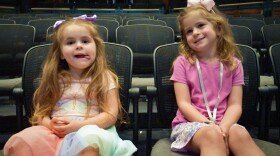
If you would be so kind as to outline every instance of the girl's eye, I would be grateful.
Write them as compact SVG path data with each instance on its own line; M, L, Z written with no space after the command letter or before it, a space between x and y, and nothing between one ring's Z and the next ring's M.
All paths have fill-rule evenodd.
M199 28L204 26L206 24L199 24L198 26Z
M191 28L190 30L186 30L185 33L186 35L191 33L192 32Z
M75 42L73 41L69 41L68 40L67 45L71 45Z
M89 41L88 40L84 40L83 43L89 43Z

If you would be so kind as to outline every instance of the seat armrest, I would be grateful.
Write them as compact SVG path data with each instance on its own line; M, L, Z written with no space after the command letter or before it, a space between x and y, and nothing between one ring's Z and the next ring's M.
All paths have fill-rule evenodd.
M269 88L269 94L275 95L273 94L277 93L278 89L278 86L274 85L270 85L266 86Z
M156 94L157 88L153 86L147 86L147 87L146 91L147 89L146 93L148 98L155 98L156 96Z
M134 122L133 127L133 142L137 147L138 145L138 130L139 132L138 123L138 117L139 113L138 115L139 110L138 112L139 103L140 93L140 89L135 87L136 88L130 88L129 91L129 97L132 101L133 105L133 118Z
M260 126L258 132L259 136L257 136L261 139L268 139L268 133L270 125L270 114L273 96L277 94L278 88L276 85L268 85L264 86L261 86L258 88L259 92L259 123Z
M129 94L130 98L134 99L135 98L139 98L140 96L140 89L135 87L134 88L130 88L129 90Z
M16 101L18 98L22 98L23 93L23 89L21 88L14 88L12 92L13 97L15 97Z
M147 131L146 136L147 134L146 138L147 142L146 147L146 154L149 155L150 155L152 143L151 144L152 140L152 119L153 107L153 103L154 99L156 96L157 88L153 86L147 86L147 92L146 92L148 99L147 113L148 113Z
M17 130L20 131L23 129L23 122L22 124L23 120L23 89L21 88L14 88L12 92L12 94L15 100L16 108L17 125Z

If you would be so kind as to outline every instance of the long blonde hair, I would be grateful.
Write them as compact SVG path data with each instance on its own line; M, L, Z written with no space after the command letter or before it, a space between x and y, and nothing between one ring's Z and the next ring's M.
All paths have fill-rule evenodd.
M217 50L220 61L228 65L232 71L236 66L236 64L234 60L234 56L242 60L239 49L238 48L235 44L235 41L229 24L224 15L215 7L214 6L210 12L201 5L199 4L193 6L184 8L180 13L178 17L179 26L181 35L181 42L179 46L179 50L180 54L186 57L189 61L189 62L193 64L195 62L194 58L195 52L189 46L187 42L184 29L183 20L191 14L189 13L197 13L204 18L210 22L213 26L214 27L217 34Z
M92 65L85 70L82 74L82 78L88 78L91 80L86 90L85 95L87 103L87 112L86 119L89 113L89 102L93 92L101 110L109 113L108 108L106 104L106 98L105 93L109 87L109 77L113 78L117 91L119 91L119 85L117 75L112 72L107 65L104 43L99 34L96 26L92 22L81 19L69 19L65 21L57 28L55 30L51 37L53 44L45 60L43 68L41 75L41 81L39 86L35 91L33 99L34 113L30 120L32 125L37 125L41 121L44 116L50 116L53 109L63 93L63 89L61 89L61 85L60 81L62 80L65 86L70 85L71 81L71 76L69 70L68 65L65 60L61 60L61 47L60 47L63 36L64 29L70 25L77 25L85 27L90 33L90 35L93 39L96 45L96 56L95 60ZM122 107L118 96L119 113L117 117L120 120L122 120Z

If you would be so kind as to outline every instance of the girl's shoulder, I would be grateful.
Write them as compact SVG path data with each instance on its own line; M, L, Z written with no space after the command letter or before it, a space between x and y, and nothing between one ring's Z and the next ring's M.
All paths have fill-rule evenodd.
M175 62L182 63L188 65L186 64L190 64L189 60L184 56L183 55L179 55L175 60Z
M186 60L187 61L186 57L182 55L178 55L180 56L177 56L176 60Z
M183 55L179 55L175 60L173 63L172 68L174 71L181 71L183 70L188 71L194 67L194 64L191 64L188 59L184 56Z
M236 57L234 57L234 61L238 67L241 63L242 63L240 59Z

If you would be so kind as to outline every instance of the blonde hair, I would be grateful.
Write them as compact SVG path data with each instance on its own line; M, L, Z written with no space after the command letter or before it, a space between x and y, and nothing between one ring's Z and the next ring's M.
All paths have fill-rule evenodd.
M32 125L37 125L41 121L43 117L51 115L53 109L58 101L62 95L65 87L61 87L61 83L58 81L62 81L64 86L70 85L71 81L71 76L69 70L68 65L66 61L61 59L61 47L60 47L63 36L63 32L65 28L71 25L77 25L85 27L90 33L90 35L93 39L96 45L96 56L95 60L92 65L85 70L82 74L82 78L89 78L90 82L86 90L85 95L87 103L87 111L86 118L88 117L90 108L89 107L89 102L93 92L95 96L101 110L109 113L108 108L106 104L106 98L105 93L109 87L109 81L110 77L113 78L117 91L119 91L119 85L117 75L112 72L107 65L104 43L99 34L96 26L92 22L81 19L69 19L65 21L57 28L55 30L51 37L53 44L45 60L43 68L41 75L41 81L38 88L35 91L33 99L34 113L30 120ZM122 108L119 96L118 97L118 101L119 113L117 117L113 116L115 118L122 120Z
M228 22L222 13L214 6L210 12L201 5L199 4L193 6L184 8L180 13L178 16L179 27L181 35L181 42L179 46L179 53L187 58L191 64L195 64L194 54L195 56L195 51L192 50L187 43L187 42L184 29L183 20L191 14L193 13L197 13L204 18L210 22L213 26L217 34L217 50L220 61L226 64L230 67L231 70L235 69L236 65L235 60L234 62L234 57L236 57L242 60L238 47L236 46L230 26Z

